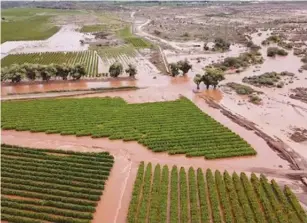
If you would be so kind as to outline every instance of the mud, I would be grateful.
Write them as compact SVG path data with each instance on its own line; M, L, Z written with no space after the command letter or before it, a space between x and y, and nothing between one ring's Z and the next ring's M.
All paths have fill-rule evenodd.
M290 136L291 139L296 142L300 142L299 143L307 141L307 129L294 128L293 131L294 131Z
M294 92L294 94L290 94L290 96L289 97L293 99L299 100L303 102L307 103L307 88L301 87L302 88L298 88L292 89L292 92Z
M219 109L221 112L223 114L229 118L234 122L247 129L255 132L255 134L259 136L266 141L267 144L274 150L278 152L281 157L291 163L292 169L305 170L307 170L307 163L305 159L299 154L287 145L281 140L277 138L275 139L268 135L262 131L253 123L249 121L244 118L237 115L233 114L230 112L225 108L219 105L213 101L206 99L207 103L213 107ZM303 131L305 135L305 131L303 130Z

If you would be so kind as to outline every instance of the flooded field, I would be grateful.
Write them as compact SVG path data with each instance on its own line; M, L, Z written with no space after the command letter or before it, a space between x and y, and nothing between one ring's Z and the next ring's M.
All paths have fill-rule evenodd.
M78 81L70 81L53 80L47 83L39 81L16 83L2 83L1 95L3 99L27 99L45 97L49 91L50 97L68 97L68 92L72 92L71 97L77 98L96 97L121 97L129 104L138 103L172 101L184 96L190 100L202 111L243 138L257 151L257 155L209 160L202 157L189 158L183 155L170 155L165 152L155 152L134 141L111 140L107 138L98 138L69 136L21 131L5 130L1 131L2 143L37 148L59 149L84 152L96 152L107 151L114 156L115 162L91 222L125 222L139 163L143 161L147 163L166 165L170 168L174 165L183 166L187 171L188 167L234 172L264 174L270 179L276 179L279 185L291 187L302 202L307 204L306 189L306 168L297 169L280 152L273 150L265 139L254 131L240 125L228 116L221 109L214 107L214 103L235 116L245 119L266 135L277 141L282 141L296 154L295 158L303 163L307 160L307 141L305 136L307 129L307 105L305 101L293 97L293 89L301 89L307 86L307 70L299 70L304 64L301 59L307 54L295 55L295 49L304 50L307 46L306 32L307 4L302 3L282 5L268 3L264 8L259 4L236 6L202 6L198 7L142 6L127 6L116 8L112 13L125 21L131 22L133 33L137 36L153 43L153 49L134 49L137 53L133 56L123 56L125 70L130 62L137 66L136 78L129 78L127 73L117 78L86 79ZM18 41L1 43L2 57L8 54L36 52L75 51L89 50L88 44L80 44L80 40L84 38L84 34L78 31L83 23L78 20L78 24L67 24L65 17L60 31L48 39L41 41ZM243 53L250 52L248 41L260 46L259 52L264 60L262 64L250 64L238 72L232 67L225 72L224 79L218 84L217 89L208 89L202 82L198 91L193 77L197 74L204 74L206 66L224 61L226 57L237 57ZM157 49L165 63L175 63L186 58L193 67L186 75L174 77L160 71L157 64L150 62L150 54ZM254 86L242 81L244 77L258 76L268 72L278 72L290 72L295 75L282 77L283 87L267 86ZM281 47L278 42L263 46L262 42L272 35L284 34L284 40L294 45L293 49L286 49L287 56L267 57L268 47ZM230 82L239 83L253 88L261 100L259 104L251 103L249 95L240 95L225 85ZM205 44L214 45L214 40L218 37L224 38L231 42L229 49L223 52L202 49ZM117 60L112 57L105 61L99 57L98 73L109 72L109 65ZM139 89L107 92L103 93L85 92L90 89L135 87ZM88 19L90 25L101 18L96 15ZM90 34L86 34L87 38L95 38Z

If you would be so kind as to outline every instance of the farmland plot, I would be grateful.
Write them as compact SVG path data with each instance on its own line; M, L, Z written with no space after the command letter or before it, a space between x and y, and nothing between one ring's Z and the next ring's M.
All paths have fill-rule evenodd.
M26 101L11 101L2 103L2 120L1 127L4 129L15 129L19 131L45 132L49 134L56 133L64 135L70 135L100 137L108 137L111 139L122 139L126 141L137 141L155 152L167 152L170 154L184 154L189 157L194 156L202 156L209 159L238 156L255 155L256 151L245 141L236 134L225 127L203 112L187 99L183 98L174 101L136 104L127 104L123 99L117 98L83 98L81 99L53 99Z
M98 72L98 57L96 53L91 51L83 51L81 52L65 52L67 53L59 52L52 52L36 53L16 54L12 54L7 56L1 60L1 66L3 67L8 66L12 64L21 64L25 63L42 64L46 65L54 63L55 64L59 64L66 63L71 65L79 63L84 64L86 69L87 75L89 77L94 77Z
M211 222L216 223L226 222L259 223L271 222L296 223L303 223L307 222L307 218L306 214L295 196L287 186L282 190L273 179L270 183L265 176L261 174L260 178L252 174L250 180L245 173L238 174L234 172L232 175L227 172L222 173L218 171L212 172L210 168L204 172L200 169L194 170L192 167L187 170L173 166L171 169L166 165L162 167L158 164L154 168L151 163L146 165L142 162L139 167L134 186L127 217L127 222L131 223L138 222L166 222L167 216L169 216L169 222L198 222L207 223Z
M46 222L86 223L91 221L96 206L104 189L105 182L108 178L109 174L114 162L113 157L106 152L100 153L84 153L68 151L54 150L42 150L2 145L1 150L1 220L12 222L22 222L27 223Z

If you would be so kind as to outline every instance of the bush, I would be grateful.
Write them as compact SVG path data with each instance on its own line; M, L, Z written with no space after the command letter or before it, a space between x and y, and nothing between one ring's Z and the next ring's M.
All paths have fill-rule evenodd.
M267 50L267 56L270 57L275 57L277 55L284 56L288 55L288 52L283 49L281 49L277 47L269 47Z

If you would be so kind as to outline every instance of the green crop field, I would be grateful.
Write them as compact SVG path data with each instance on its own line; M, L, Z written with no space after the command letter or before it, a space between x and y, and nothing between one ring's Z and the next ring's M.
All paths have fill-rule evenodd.
M136 52L134 48L128 45L122 45L124 46L112 47L97 48L94 50L96 50L98 54L102 59L102 60L106 60L110 58L119 58L119 57L124 55L132 57L134 57L136 56Z
M142 38L136 36L131 33L131 27L128 26L118 31L118 36L123 39L129 44L136 48L149 48L153 45L151 43Z
M94 32L103 31L107 29L106 25L102 24L97 24L95 25L86 25L81 28L80 32L88 33L89 32Z
M127 104L123 99L117 98L85 98L81 99L48 99L28 101L14 101L2 102L2 118L1 127L4 129L15 129L19 131L45 132L50 134L55 133L66 135L70 135L100 137L108 137L111 139L122 139L126 141L133 140L137 141L155 152L167 152L170 154L184 154L187 156L203 156L209 159L237 156L251 155L255 155L256 151L245 141L236 134L225 127L203 112L187 99L183 98L174 101L136 104Z
M196 172L192 167L187 170L174 166L171 170L166 166L156 165L154 168L150 162L146 167L142 162L138 170L130 203L127 219L127 223L142 222L178 222L185 223L189 222L214 223L230 223L234 222L239 223L303 223L307 223L307 216L297 199L290 189L286 185L283 191L273 179L270 183L263 174L259 178L254 174L252 174L250 180L245 173L238 174L234 172L231 176L227 171L223 173L217 171L213 172L208 168L205 173L199 168Z
M1 66L3 67L8 66L12 64L22 64L26 63L39 64L44 64L46 65L54 63L55 64L59 64L66 63L71 65L79 63L84 64L87 72L87 76L91 77L96 75L98 72L98 56L92 51L82 51L78 52L50 52L38 53L16 54L12 54L5 57L1 60Z
M87 13L76 10L47 9L31 8L12 8L8 9L1 9L1 18L2 16L1 25L1 43L8 41L34 40L42 40L46 39L50 37L58 31L60 27L53 23L56 16L63 16Z
M103 191L105 182L107 180L114 161L112 156L107 153L85 153L55 150L45 150L14 147L6 145L1 145L1 219L10 222L36 223L43 222L89 223L93 217L93 213Z

